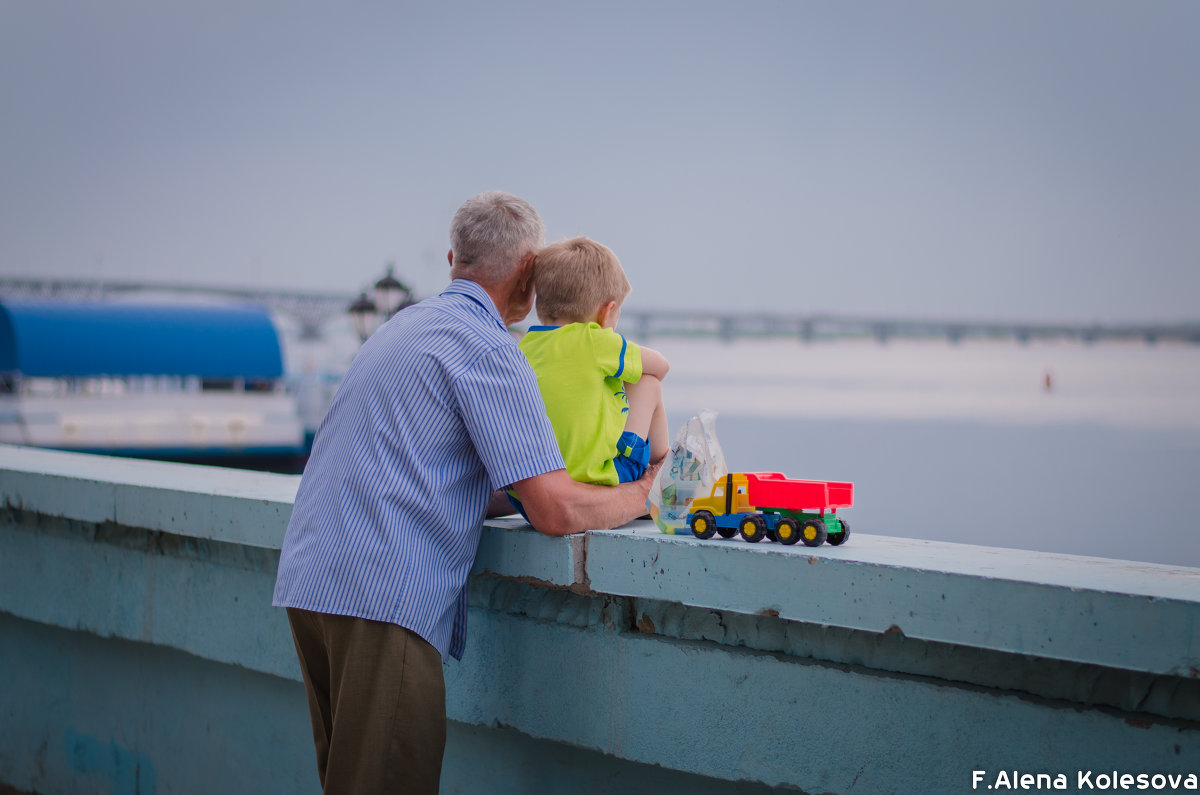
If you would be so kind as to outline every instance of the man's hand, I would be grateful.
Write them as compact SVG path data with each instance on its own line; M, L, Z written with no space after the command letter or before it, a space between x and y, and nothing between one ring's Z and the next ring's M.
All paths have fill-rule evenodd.
M639 486L643 507L647 500L649 492L657 475L663 464L665 457L656 463L652 463L648 465L644 474L633 484Z

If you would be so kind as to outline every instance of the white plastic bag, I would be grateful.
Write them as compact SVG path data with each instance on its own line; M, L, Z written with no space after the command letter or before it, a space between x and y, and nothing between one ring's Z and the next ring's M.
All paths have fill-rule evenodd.
M648 510L657 527L666 534L691 534L686 519L693 498L702 494L708 494L716 480L727 474L725 459L715 431L716 411L705 410L687 421L680 429L649 492L647 503Z

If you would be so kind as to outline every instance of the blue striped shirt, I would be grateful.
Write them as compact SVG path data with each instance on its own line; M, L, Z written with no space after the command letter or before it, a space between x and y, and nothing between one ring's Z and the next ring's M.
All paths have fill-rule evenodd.
M533 374L488 294L475 282L455 280L442 294L400 312L365 343L346 374L318 430L283 543L273 601L275 605L396 623L418 633L446 656L462 657L466 628L466 584L478 547L487 503L493 490L564 466Z

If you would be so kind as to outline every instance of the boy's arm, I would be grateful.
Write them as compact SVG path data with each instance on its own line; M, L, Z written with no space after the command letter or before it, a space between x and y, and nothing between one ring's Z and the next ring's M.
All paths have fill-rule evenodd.
M512 484L534 528L543 534L557 536L572 534L591 529L606 529L620 526L646 513L646 501L650 487L661 464L652 464L639 480L612 486L606 486L576 482L562 469L529 478Z
M656 377L661 380L666 376L670 368L668 360L659 351L643 346L639 346L641 354L642 368L642 374Z

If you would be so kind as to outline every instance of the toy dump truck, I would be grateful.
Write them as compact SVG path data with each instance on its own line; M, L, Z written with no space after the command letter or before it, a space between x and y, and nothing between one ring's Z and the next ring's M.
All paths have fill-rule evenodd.
M731 473L715 482L709 496L694 499L686 519L692 532L698 538L707 539L716 534L728 539L739 533L747 542L758 542L765 537L787 546L802 540L806 546L815 547L827 541L832 545L844 544L849 535L849 526L835 512L853 505L853 483L789 479L781 473Z

